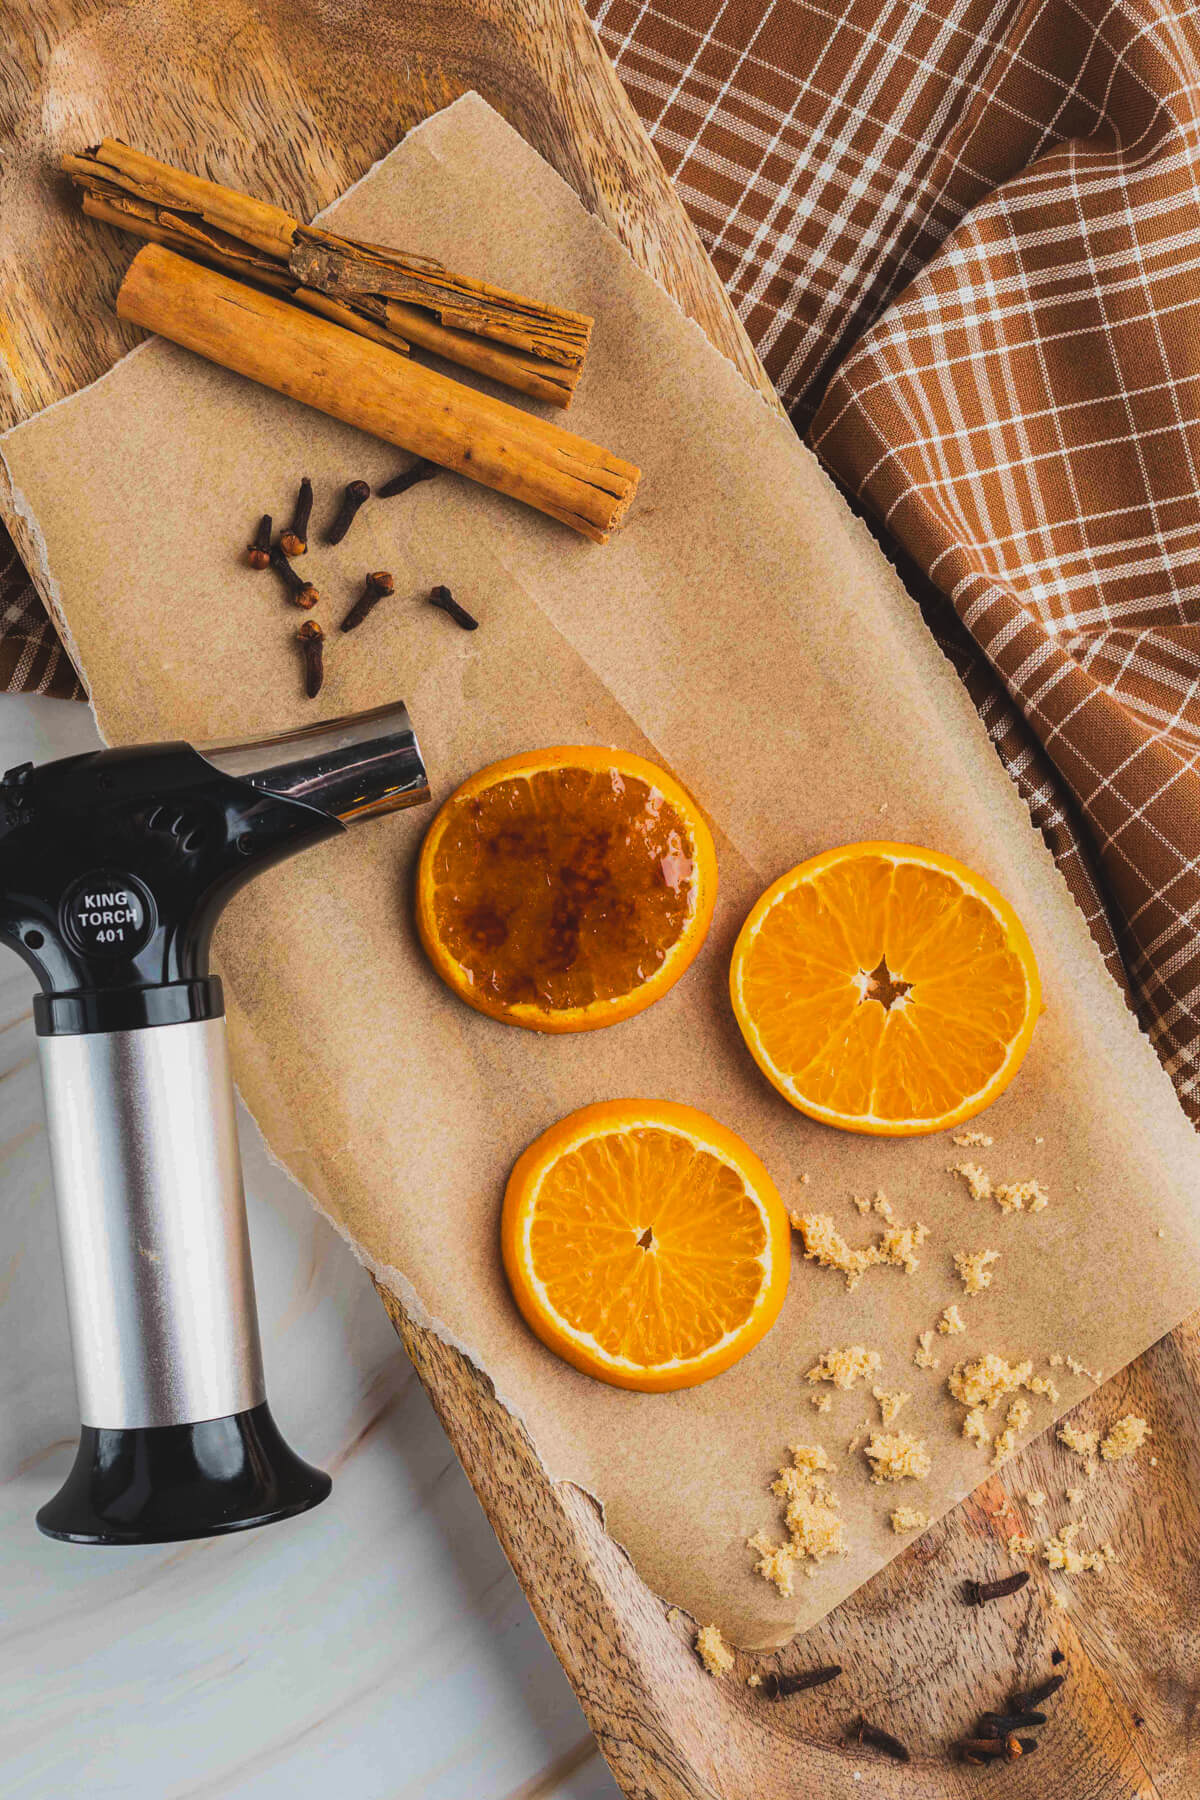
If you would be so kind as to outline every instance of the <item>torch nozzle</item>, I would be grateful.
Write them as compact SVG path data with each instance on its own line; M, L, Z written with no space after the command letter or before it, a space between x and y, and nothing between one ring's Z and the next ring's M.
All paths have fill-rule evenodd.
M245 781L264 792L307 804L346 824L429 801L429 786L423 758L405 704L398 702L284 733L235 742L227 741L198 747L205 759L225 774Z

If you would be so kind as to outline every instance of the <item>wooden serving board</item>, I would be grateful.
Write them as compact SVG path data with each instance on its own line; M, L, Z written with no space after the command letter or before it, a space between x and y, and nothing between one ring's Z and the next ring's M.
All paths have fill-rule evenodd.
M1194 1800L1200 1789L1197 1544L1200 1540L1200 1317L1187 1322L1077 1412L1082 1421L1129 1405L1151 1420L1158 1465L1131 1481L1095 1482L1087 1509L1097 1537L1111 1536L1122 1560L1107 1576L1076 1579L1067 1612L1052 1609L1043 1574L1015 1598L976 1610L961 1600L962 1577L1008 1574L1009 1495L1060 1490L1079 1473L1052 1438L1039 1440L772 1665L783 1669L837 1660L846 1672L836 1685L772 1705L744 1685L752 1658L720 1684L703 1675L691 1651L692 1625L647 1590L583 1493L547 1481L525 1437L475 1369L383 1295L386 1306L625 1793L659 1800L948 1799L983 1784L1023 1800ZM575 0L306 0L204 0L6 0L0 19L0 420L10 425L97 377L133 340L115 321L110 303L130 248L113 237L112 261L79 262L65 184L53 174L58 153L111 134L274 199L306 217L354 180L409 127L471 87L482 93L563 175L755 385L770 386L629 103ZM1068 1675L1034 1757L985 1770L961 1765L948 1752L978 1714L1046 1674L1058 1646ZM915 1755L907 1766L841 1741L860 1712L902 1737Z

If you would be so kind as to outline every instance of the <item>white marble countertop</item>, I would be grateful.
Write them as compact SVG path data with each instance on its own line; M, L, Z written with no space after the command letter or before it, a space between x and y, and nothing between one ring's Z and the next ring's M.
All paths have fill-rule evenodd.
M257 1531L183 1545L137 1550L73 1548L39 1536L33 1513L63 1480L75 1448L77 1418L30 1004L31 979L16 957L0 949L0 1792L9 1800L322 1800L331 1795L390 1800L616 1800L618 1791L366 1276L292 1183L271 1165L247 1115L240 1122L269 1397L285 1437L335 1476L332 1498L307 1516ZM0 696L0 768L91 749L98 741L86 706Z

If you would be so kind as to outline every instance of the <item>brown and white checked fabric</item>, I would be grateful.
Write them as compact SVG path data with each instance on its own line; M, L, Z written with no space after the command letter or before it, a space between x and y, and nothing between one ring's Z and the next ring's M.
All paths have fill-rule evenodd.
M1200 12L1162 0L852 0L586 0L587 8L792 416L877 530L960 672L1119 980L1126 970L1144 1022L1192 1117L1200 1119L1200 358ZM70 669L0 538L0 685L62 692Z
M589 11L795 421L900 559L931 624L955 660L1114 968L1112 921L1143 1021L1193 1118L1200 1119L1200 142L1200 11L1160 0L613 0L588 0Z

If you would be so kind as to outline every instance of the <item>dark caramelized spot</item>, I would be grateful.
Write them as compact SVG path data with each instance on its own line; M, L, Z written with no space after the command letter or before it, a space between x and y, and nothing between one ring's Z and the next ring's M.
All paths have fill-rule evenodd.
M471 975L480 992L508 1005L525 1003L553 1009L583 1006L628 992L653 976L684 929L693 899L692 847L685 825L673 807L647 783L612 770L596 772L570 767L502 780L456 810L439 845L435 868L437 927L447 950Z

